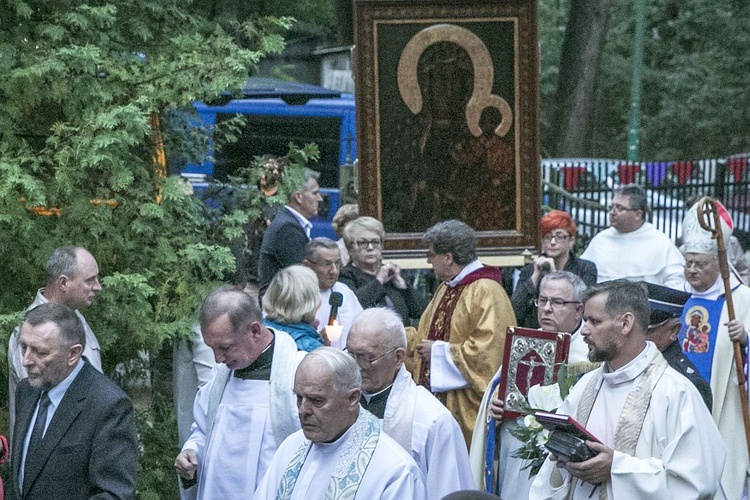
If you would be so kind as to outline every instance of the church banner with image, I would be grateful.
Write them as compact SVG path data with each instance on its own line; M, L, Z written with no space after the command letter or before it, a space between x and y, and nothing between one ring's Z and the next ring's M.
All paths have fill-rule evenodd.
M360 211L384 221L388 249L408 254L419 249L419 235L438 221L457 217L477 229L481 248L486 251L509 252L536 246L540 201L540 179L538 133L538 69L535 1L443 2L355 0L355 61L360 167Z

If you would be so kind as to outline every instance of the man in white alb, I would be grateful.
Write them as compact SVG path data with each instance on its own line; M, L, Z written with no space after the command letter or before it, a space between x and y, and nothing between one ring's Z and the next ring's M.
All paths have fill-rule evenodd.
M586 445L598 454L583 462L562 462L553 454L547 458L531 487L529 499L647 499L669 498L711 499L718 489L727 453L717 428L697 389L688 379L671 368L653 343L645 339L650 316L647 290L643 284L626 280L617 280L596 285L587 291L585 300L583 336L589 347L589 360L603 362L601 367L585 375L573 388L557 412L572 416L601 442L586 441Z
M475 427L471 449L471 462L475 481L485 490L499 495L502 499L511 500L527 497L532 480L529 478L528 461L511 456L523 444L511 434L511 430L518 427L517 420L503 420L504 402L498 398L498 388L501 369L499 369L485 393ZM540 283L537 304L537 318L542 330L550 332L564 332L571 333L570 349L567 361L569 370L574 373L581 373L592 370L596 366L588 361L588 348L581 335L583 308L583 296L587 286L580 277L567 271L557 271L544 276ZM494 432L500 431L500 448L496 461L493 456L490 463L485 455L489 444L487 440L495 437L489 430L490 425L497 426ZM486 484L489 476L494 484ZM491 474L484 473L491 465Z
M294 387L302 430L293 434L282 443L254 496L255 500L284 500L341 499L368 500L373 499L396 500L408 499L423 500L426 494L421 472L411 456L397 443L381 430L377 418L360 407L361 377L355 361L346 353L331 347L322 347L308 353L296 372Z
M260 481L277 448L285 438L300 428L294 410L293 375L303 353L298 353L294 340L284 332L271 330L265 327L256 300L244 292L228 288L214 290L206 299L199 312L199 321L205 344L212 349L218 366L211 380L199 390L194 405L194 421L191 434L175 461L175 468L182 479L182 486L190 491L197 487L197 499L241 498L250 497Z
M455 491L475 488L471 473L468 454L463 436L457 423L448 409L424 387L417 386L404 366L407 343L405 328L399 315L387 308L372 308L366 310L354 320L346 345L346 350L358 363L362 377L362 390L361 405L379 419L384 431L410 453L419 466L424 476L429 499L438 500Z
M640 186L629 184L615 189L609 213L611 226L594 237L580 258L594 262L597 268L599 283L622 278L662 285L676 289L683 289L684 282L683 271L684 258L673 242L664 233L645 220L648 210L645 192Z
M739 343L740 351L747 354L748 336L747 328L750 324L750 288L740 283L733 274L729 275L729 287L735 315L730 322L728 299L721 274L717 241L712 234L701 227L697 210L703 199L688 211L682 225L686 263L685 267L686 289L690 295L683 307L681 314L682 324L677 339L681 352L697 369L700 376L709 383L713 397L712 414L727 447L727 462L722 479L722 489L727 498L747 498L750 487L750 465L737 372L734 358L734 342ZM716 208L726 249L734 226L729 214L723 205L717 203Z

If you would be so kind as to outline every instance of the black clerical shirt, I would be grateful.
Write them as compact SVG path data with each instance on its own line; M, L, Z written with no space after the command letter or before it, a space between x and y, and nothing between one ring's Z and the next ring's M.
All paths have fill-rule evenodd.
M260 355L255 361L245 368L234 371L234 376L246 380L270 380L271 372L271 367L274 349L275 337L269 345Z
M363 408L369 411L379 419L383 419L389 394L390 394L392 385L387 388L371 396L368 403L363 393L361 396L360 403Z

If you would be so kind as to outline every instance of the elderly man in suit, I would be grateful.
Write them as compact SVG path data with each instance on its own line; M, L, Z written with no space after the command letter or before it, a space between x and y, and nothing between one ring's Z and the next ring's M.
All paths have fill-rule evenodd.
M47 279L46 286L38 290L34 300L26 310L30 310L41 304L49 302L61 304L75 310L84 327L86 339L83 354L91 365L99 371L102 371L100 348L97 338L81 313L80 309L90 306L101 289L98 264L93 255L85 248L73 246L65 246L56 249L45 264ZM20 325L10 335L8 347L10 428L14 429L15 401L16 389L19 381L27 376L19 346Z
M264 235L260 250L259 267L259 294L261 299L275 274L280 270L291 265L302 263L305 255L305 246L310 239L310 232L313 226L309 220L317 215L319 203L323 200L319 190L318 180L321 174L311 169L305 169L304 178L304 184L291 194L286 204L276 215Z
M94 369L82 353L85 346L84 327L74 311L60 304L46 302L27 312L20 331L19 343L28 377L18 384L11 476L5 488L10 499L38 500L54 498L70 500L82 499L133 499L135 494L138 447L132 405L126 394L104 375Z

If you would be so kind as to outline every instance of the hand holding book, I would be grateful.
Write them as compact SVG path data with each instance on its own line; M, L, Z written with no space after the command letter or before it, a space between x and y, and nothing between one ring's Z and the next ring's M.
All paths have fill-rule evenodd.
M538 411L533 414L541 425L550 431L549 437L545 447L562 462L582 462L594 457L598 453L586 445L585 441L600 442L597 438L591 434L580 424L568 415Z

